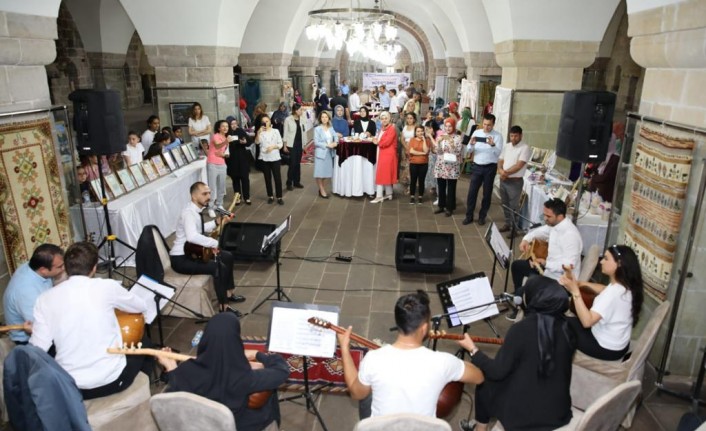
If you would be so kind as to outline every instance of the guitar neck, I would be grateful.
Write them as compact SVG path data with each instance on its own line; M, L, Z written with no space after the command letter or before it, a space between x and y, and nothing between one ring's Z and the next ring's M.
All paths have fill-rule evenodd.
M17 324L13 325L10 325L0 326L0 332L4 332L14 330L20 330L24 329L24 325L22 324Z
M381 346L366 338L354 333L351 334L351 339L357 343L372 350L380 348ZM343 333L347 330L339 326L333 324L329 324L328 328L339 334Z
M108 348L106 352L114 354L137 355L146 355L171 359L182 362L190 359L194 359L196 357L192 356L171 352L148 348L127 349L121 348Z

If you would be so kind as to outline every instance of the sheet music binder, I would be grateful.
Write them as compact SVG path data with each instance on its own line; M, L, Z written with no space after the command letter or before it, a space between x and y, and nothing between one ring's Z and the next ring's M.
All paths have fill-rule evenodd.
M449 288L457 285L465 281L486 277L485 273L481 271L470 275L454 279L439 283L436 286L437 291L445 314L449 314L449 308L454 306L454 304L449 293ZM452 316L446 316L448 328L451 328L462 325L460 322L455 325L452 321Z

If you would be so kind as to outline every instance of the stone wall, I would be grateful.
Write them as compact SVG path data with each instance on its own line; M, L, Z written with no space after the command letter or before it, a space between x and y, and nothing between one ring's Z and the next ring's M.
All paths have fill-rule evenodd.
M46 66L46 74L49 82L52 104L72 105L67 96L75 90L93 88L93 82L90 64L79 33L67 7L62 3L59 9L59 13L56 23L58 34L56 42L56 58L53 63Z

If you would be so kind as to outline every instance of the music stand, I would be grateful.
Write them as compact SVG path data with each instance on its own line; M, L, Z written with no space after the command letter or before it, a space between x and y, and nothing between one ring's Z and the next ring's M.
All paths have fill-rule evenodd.
M326 384L313 390L309 387L308 362L308 357L312 356L317 357L331 358L335 355L336 345L336 334L332 331L323 331L307 322L310 317L318 317L328 321L338 323L339 307L335 306L308 304L300 304L277 301L272 304L268 334L268 351L300 355L303 361L304 391L303 393L279 399L279 401L292 401L303 398L306 410L316 416L324 431L328 430L316 406L314 395L333 383Z
M165 346L164 341L161 310L167 303L173 304L188 312L198 318L197 323L203 323L208 320L204 315L181 304L171 298L177 289L165 283L160 283L143 274L137 281L127 276L124 277L133 284L128 290L132 291L135 286L140 286L136 291L136 295L141 297L146 301L153 300L155 305L155 310L154 315L150 320L148 315L153 314L148 312L146 316L147 323L151 323L156 317L158 328L158 333L161 346ZM168 294L171 289L171 295Z
M275 289L264 299L257 304L250 312L251 315L266 302L269 300L284 301L292 302L291 300L283 290L281 286L280 275L280 250L281 246L280 242L283 237L290 229L292 216L290 214L276 229L269 234L264 236L261 248L261 253L268 254L273 246L275 251L276 275L276 280L277 284ZM276 294L277 295L276 299L271 298Z
M496 305L505 301L505 299L498 300L493 297L492 290L483 271L473 274L437 284L437 289L444 312L443 314L432 317L432 329L437 332L440 327L442 318L446 317L448 327L450 328L462 325L464 334L470 328L470 324L483 319L497 337L501 337L491 318L500 313ZM434 340L432 349L436 349L437 340ZM469 313L480 309L480 312ZM487 289L482 288L487 285Z
M493 221L488 228L485 234L485 240L487 244L493 252L494 259L490 283L493 287L497 263L499 263L502 268L507 270L509 266L512 253L512 249L508 247L499 231L496 224ZM504 287L506 292L507 283Z

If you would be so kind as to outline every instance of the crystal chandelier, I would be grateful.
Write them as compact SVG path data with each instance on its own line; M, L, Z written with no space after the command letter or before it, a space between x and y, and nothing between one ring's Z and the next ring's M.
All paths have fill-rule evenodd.
M376 61L385 65L391 65L395 63L397 54L401 51L401 46L396 41L398 30L394 23L394 12L383 9L382 0L375 0L374 8L367 8L353 7L353 0L349 8L326 8L309 11L309 23L305 29L305 33L308 39L312 41L323 40L328 49L341 50L345 44L349 56L359 53L366 58Z

